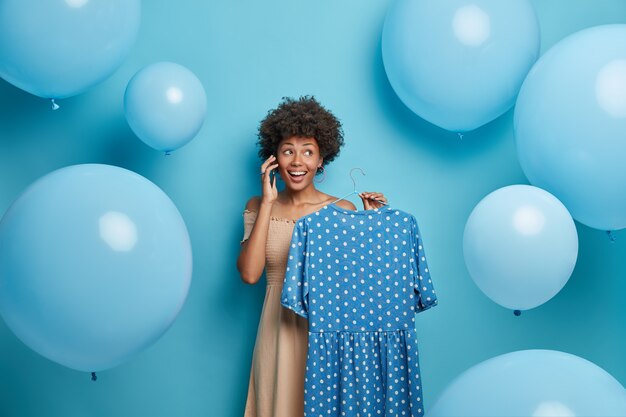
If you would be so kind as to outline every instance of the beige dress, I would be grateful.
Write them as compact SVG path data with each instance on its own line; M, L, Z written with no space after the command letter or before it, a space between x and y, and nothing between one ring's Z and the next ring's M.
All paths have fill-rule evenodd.
M266 250L266 274L267 284L265 298L259 324L252 362L248 394L244 417L302 417L304 413L304 380L307 352L308 324L307 320L297 315L292 311L281 307L280 300L290 241L295 221L286 219L280 219L271 217ZM257 213L245 210L243 215L244 219L244 240L248 238L256 219Z

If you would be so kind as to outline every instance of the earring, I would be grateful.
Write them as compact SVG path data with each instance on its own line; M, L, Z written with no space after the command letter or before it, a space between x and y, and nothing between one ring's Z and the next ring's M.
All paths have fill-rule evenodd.
M317 179L314 179L314 182L318 183L322 183L325 180L326 176L325 170L323 166L319 166L317 170L317 173L321 172L322 174L322 179L318 181Z

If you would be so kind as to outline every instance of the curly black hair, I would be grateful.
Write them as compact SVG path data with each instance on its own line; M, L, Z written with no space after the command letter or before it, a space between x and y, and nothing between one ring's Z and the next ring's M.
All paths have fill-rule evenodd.
M337 157L344 142L343 130L340 122L331 112L326 109L312 96L303 96L298 99L285 97L276 109L270 110L265 118L260 123L258 134L259 156L263 160L275 155L280 141L290 137L311 137L317 140L324 166Z

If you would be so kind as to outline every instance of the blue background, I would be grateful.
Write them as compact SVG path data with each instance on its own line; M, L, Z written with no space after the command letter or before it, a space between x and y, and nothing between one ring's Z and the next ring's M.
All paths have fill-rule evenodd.
M488 193L503 186L527 182L516 159L511 110L493 122L462 137L442 130L413 115L396 97L386 78L381 58L380 37L388 1L378 0L250 0L176 1L152 0L143 2L142 21L138 41L121 68L105 82L79 96L61 101L59 111L51 111L49 102L25 93L0 79L0 212L4 212L26 186L51 170L78 163L110 163L134 170L159 185L174 201L187 223L194 249L194 273L188 300L175 324L156 344L122 366L100 373L97 383L91 382L88 375L55 364L26 348L0 321L0 416L239 416L243 413L253 347L265 283L250 287L240 282L235 263L243 230L241 213L248 197L259 192L255 135L259 120L285 96L313 94L342 119L347 143L340 157L330 165L320 190L342 196L353 189L348 173L352 167L361 167L368 175L357 178L360 191L383 191L394 206L413 213L419 221L440 305L418 316L417 324L427 409L450 381L462 371L483 360L510 351L534 348L562 350L593 361L626 385L626 308L623 302L626 291L626 233L617 231L614 243L602 232L577 224L580 243L578 263L569 283L553 300L518 317L484 297L469 277L462 258L462 230L473 207ZM144 145L133 135L122 114L125 83L143 66L166 59L189 67L201 80L208 94L208 117L197 139L168 157ZM626 3L622 0L534 0L542 32L542 52L570 33L595 25L626 22Z

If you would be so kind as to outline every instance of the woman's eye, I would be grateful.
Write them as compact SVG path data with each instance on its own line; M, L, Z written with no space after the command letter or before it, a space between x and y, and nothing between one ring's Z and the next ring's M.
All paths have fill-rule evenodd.
M292 151L288 149L286 150L285 151L284 149L283 154L288 155L292 153Z
M305 150L305 155L309 156L312 155L312 151L308 150L306 152Z

